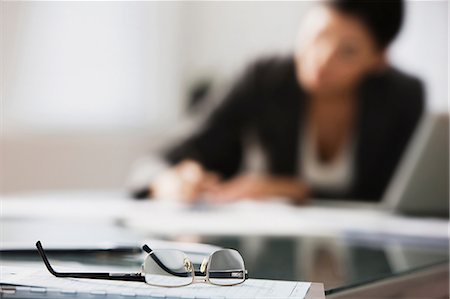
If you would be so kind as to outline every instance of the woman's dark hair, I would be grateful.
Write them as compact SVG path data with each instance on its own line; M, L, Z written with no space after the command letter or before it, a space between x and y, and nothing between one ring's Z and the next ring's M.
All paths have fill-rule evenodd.
M329 0L324 3L335 9L345 14L351 15L359 19L367 28L371 33L379 49L383 50L391 43L400 30L403 21L404 13L404 4L402 0Z

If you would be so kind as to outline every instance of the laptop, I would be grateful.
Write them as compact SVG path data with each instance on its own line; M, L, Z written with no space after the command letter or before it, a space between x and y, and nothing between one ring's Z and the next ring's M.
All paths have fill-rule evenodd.
M397 213L404 214L422 216L434 216L449 217L449 114L434 114L430 113L424 117L416 133L413 137L383 197L382 206Z
M322 206L346 208L378 209L401 214L417 216L449 217L449 118L448 114L429 113L423 117L406 150L386 190L380 203L371 203L354 201L330 200L316 200L312 203L317 206Z

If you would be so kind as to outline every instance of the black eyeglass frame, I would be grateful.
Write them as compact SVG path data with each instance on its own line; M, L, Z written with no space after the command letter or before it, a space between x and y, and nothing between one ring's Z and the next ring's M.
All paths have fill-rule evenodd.
M99 272L60 272L55 270L51 265L47 257L40 241L36 241L37 250L49 272L56 277L67 278L99 279L106 280L131 281L143 282L147 283L145 277L142 273L121 273ZM212 283L208 278L236 278L236 273L242 271L217 271L211 272L206 269L206 271L193 271L192 281L188 285L195 282L195 277L204 277L206 282L220 286L229 286L238 285L248 279L248 271L244 270L243 280L241 282L232 284L220 284ZM189 277L189 273L181 273L175 272L164 265L149 246L143 245L142 249L166 272L172 275L180 277ZM148 283L150 285L164 287L169 287L171 286L154 285ZM181 286L173 286L175 287L182 287Z
M120 273L98 272L59 272L55 270L51 265L47 257L40 241L37 241L36 246L37 250L43 261L46 267L50 273L57 277L74 278L98 279L111 280L130 281L134 281L145 282L145 277L140 273Z

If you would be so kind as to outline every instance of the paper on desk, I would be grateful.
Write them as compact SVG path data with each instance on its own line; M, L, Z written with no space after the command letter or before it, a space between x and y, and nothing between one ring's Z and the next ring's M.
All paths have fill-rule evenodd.
M228 298L304 298L309 290L311 284L306 282L282 281L250 279L240 285L228 287L218 286L202 283L194 284L186 287L174 288L153 287L144 283L119 281L96 280L65 278L58 278L53 276L44 269L32 269L17 267L10 267L4 266L0 268L0 283L17 285L38 287L68 291L75 291L79 293L102 294L120 294L132 296L149 296L153 297L164 296L190 298L209 298L213 297Z

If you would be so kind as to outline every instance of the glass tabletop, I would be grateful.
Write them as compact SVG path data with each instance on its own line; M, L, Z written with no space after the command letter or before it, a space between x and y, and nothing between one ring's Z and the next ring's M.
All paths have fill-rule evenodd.
M262 236L184 236L180 238L172 238L166 240L199 242L236 249L243 255L250 278L255 278L289 280L323 282L328 293L371 282L380 279L392 277L440 264L448 263L449 257L448 240L422 240L403 238L392 236L388 238L384 236L365 238L360 236L344 235L332 237L296 236L284 237ZM109 224L98 224L64 223L23 221L2 219L3 244L10 242L31 244L30 250L39 236L44 240L57 240L63 243L95 244L104 241L119 241L137 245L144 240L155 236L142 236L123 228L113 227ZM108 267L134 272L138 271L145 255L138 251L124 252L87 252L50 253L49 257L59 265L78 263L89 266L95 266L103 270ZM36 266L44 266L36 252L30 251L2 251L0 258L2 262L23 263L32 263ZM91 234L82 234L89 229ZM96 236L94 241L88 236Z
M250 274L255 278L278 279L321 282L327 291L342 289L371 282L375 280L387 278L418 270L439 264L448 263L449 257L448 242L445 240L426 243L422 242L402 241L369 241L346 236L333 238L297 237L213 237L201 238L202 242L238 249L243 256Z

